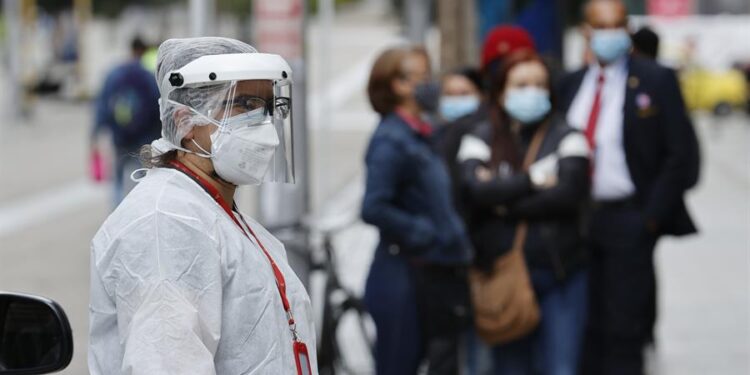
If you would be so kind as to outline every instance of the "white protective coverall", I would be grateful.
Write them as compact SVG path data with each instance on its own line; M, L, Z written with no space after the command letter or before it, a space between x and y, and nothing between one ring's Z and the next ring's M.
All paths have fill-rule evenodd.
M93 239L91 258L91 278L89 368L92 375L135 374L297 374L291 334L269 261L255 242L248 239L227 214L198 184L180 171L154 167L104 223ZM284 246L258 223L246 217L247 221L282 271L301 340L307 345L313 373L317 374L315 339L312 311L308 294L288 264Z

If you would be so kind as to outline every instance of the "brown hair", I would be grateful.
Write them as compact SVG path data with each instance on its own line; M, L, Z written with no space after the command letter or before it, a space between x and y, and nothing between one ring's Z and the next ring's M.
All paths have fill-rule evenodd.
M140 147L137 155L135 155L141 163L145 168L163 168L168 166L173 161L177 159L177 150L172 150L160 155L156 156L155 157L154 152L150 144L147 144Z
M537 62L543 65L548 73L548 80L547 85L550 89L549 75L549 69L541 57L531 50L525 49L513 53L506 58L493 75L493 79L490 85L489 97L490 109L490 119L493 127L492 148L492 154L490 164L493 168L497 168L502 162L507 162L516 170L520 169L522 157L517 143L511 133L510 125L511 121L509 116L499 102L499 99L504 92L508 79L510 71L515 67L523 63L533 62ZM555 101L551 89L550 92L550 99L554 109Z
M403 78L405 73L403 70L404 63L407 58L414 55L418 55L423 56L429 63L429 58L425 49L420 46L413 46L409 47L400 47L390 48L381 53L376 60L371 71L367 88L370 103L375 111L382 115L392 112L401 101L397 94L393 92L392 83L395 79Z

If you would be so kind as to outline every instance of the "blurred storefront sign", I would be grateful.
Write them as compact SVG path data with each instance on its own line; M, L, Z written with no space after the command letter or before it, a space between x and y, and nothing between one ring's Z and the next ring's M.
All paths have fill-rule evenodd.
M675 17L686 16L693 13L693 0L647 0L647 13L652 16Z
M302 0L255 0L253 4L254 32L254 40L256 45L261 52L278 54L287 59L294 59L301 58L303 53L303 29L304 8Z

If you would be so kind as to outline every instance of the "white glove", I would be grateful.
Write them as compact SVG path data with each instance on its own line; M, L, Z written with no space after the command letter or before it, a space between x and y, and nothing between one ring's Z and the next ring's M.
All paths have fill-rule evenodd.
M543 189L552 187L557 184L558 164L558 156L555 154L551 154L533 163L529 168L529 174L532 184L535 189Z

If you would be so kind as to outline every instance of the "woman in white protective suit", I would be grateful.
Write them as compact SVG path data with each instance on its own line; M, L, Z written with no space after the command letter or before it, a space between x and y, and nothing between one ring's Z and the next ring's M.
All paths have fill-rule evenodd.
M315 335L308 293L289 266L283 245L259 224L238 212L233 197L238 185L258 184L265 180L288 181L293 179L291 154L291 69L279 55L261 54L245 43L225 38L168 39L159 48L156 78L159 83L162 138L143 148L141 156L148 168L136 187L102 225L92 241L89 364L91 374L316 374Z

